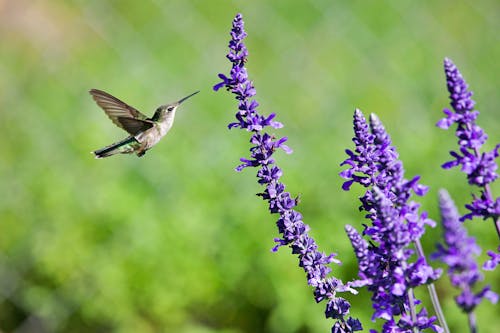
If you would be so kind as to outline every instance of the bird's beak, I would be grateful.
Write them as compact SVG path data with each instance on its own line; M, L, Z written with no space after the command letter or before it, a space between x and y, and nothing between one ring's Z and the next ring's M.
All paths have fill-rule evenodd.
M198 93L200 92L198 91L195 92L181 99L177 102L178 106L180 104L189 98L193 96Z

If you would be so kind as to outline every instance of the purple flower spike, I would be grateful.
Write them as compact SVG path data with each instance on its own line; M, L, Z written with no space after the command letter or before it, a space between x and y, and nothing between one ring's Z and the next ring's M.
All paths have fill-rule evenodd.
M463 113L472 111L474 109L475 103L471 98L473 94L472 92L468 90L468 86L458 69L450 59L445 58L444 63L444 67L447 80L447 87L450 94L451 106L458 112Z
M236 121L229 124L229 128L240 128L252 133L251 138L250 158L240 158L241 163L235 170L240 171L249 167L258 168L257 175L258 183L265 186L264 192L257 194L268 203L269 211L273 214L280 214L276 223L281 237L274 240L277 244L272 251L286 245L292 249L292 253L298 255L299 265L306 273L308 284L314 287L314 297L317 302L327 301L325 316L336 320L331 332L352 332L362 330L360 322L356 319L348 317L350 304L344 299L335 295L339 292L346 292L357 293L349 284L344 284L338 279L327 276L331 272L330 263L340 264L333 254L328 254L318 251L318 247L313 238L309 235L309 226L302 221L302 215L293 208L298 205L298 200L285 191L285 185L279 181L284 172L275 164L273 154L280 149L288 153L292 153L291 149L285 144L287 137L279 138L265 131L270 128L281 128L282 124L274 120L276 116L273 112L268 116L261 115L257 110L258 104L253 98L256 94L256 90L248 76L245 66L247 59L248 51L243 41L246 36L242 15L238 13L233 21L229 51L227 57L232 64L230 75L218 74L222 81L213 87L216 91L223 87L234 94L238 104L238 110L235 115Z
M448 273L452 284L456 287L461 289L461 294L455 298L457 305L466 313L471 313L484 297L493 303L497 302L498 297L495 293L491 291L489 286L484 287L480 292L474 293L472 290L476 283L484 278L483 277L476 262L476 257L481 253L480 249L476 244L475 238L468 236L467 231L463 225L459 220L459 215L457 209L447 191L440 189L439 196L439 206L440 206L444 243L437 245L437 252L432 255L432 259L438 259L443 262L448 266Z
M473 93L468 90L468 86L460 72L450 59L445 58L444 66L448 90L450 94L450 104L453 110L446 109L442 110L446 116L437 123L439 128L448 129L455 123L457 127L455 135L458 139L459 150L449 152L453 159L441 165L445 170L457 166L467 175L468 183L473 186L481 187L480 196L474 195L472 203L465 206L471 212L461 217L461 221L475 217L486 219L490 218L494 221L497 232L500 238L500 197L494 199L489 186L498 178L496 159L499 155L500 143L489 152L479 151L489 136L475 123L479 112L474 109L475 103L471 98Z
M416 314L415 305L420 303L413 298L413 288L430 283L439 277L440 272L431 268L419 252L416 260L414 250L409 246L418 243L425 230L425 225L434 225L433 221L429 220L426 213L418 213L419 204L410 200L411 194L424 195L428 188L418 183L418 175L409 180L404 178L404 168L387 132L378 117L371 115L368 124L360 109L354 112L354 150L346 150L348 157L342 164L349 167L339 174L347 180L341 188L348 190L354 182L368 189L360 199L362 204L360 209L366 212L371 224L365 226L363 234L371 239L368 243L352 226L346 226L346 231L354 250L358 263L360 279L352 283L357 286L366 286L371 293L374 312L372 320L379 318L386 321L383 332L404 332L429 328L437 332L442 329L434 324L436 317L428 317L424 308Z
M377 264L374 260L376 259L374 252L369 247L369 243L364 239L362 237L355 228L349 225L345 225L345 230L353 248L358 262L359 271L358 274L360 278L359 280L353 282L357 287L361 287L367 285L372 285L373 281L371 277L376 275L378 268Z

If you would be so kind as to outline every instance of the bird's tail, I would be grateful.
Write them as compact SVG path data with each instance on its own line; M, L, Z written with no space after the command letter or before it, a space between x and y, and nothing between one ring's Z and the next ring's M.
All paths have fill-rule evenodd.
M138 141L132 136L130 136L123 140L112 144L103 148L100 149L93 152L96 158L102 158L114 155L114 154L125 153L130 153L134 151L132 146L131 148L130 144Z

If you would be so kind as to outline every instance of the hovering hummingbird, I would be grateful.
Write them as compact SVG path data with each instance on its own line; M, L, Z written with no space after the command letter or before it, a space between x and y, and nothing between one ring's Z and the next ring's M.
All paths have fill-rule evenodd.
M183 98L176 102L160 106L156 110L153 116L149 118L133 107L127 104L115 97L103 91L96 89L91 89L89 92L98 105L102 108L114 124L128 132L131 135L120 141L93 152L96 158L102 158L117 154L129 154L136 153L139 157L143 156L146 152L160 141L162 137L168 133L173 124L176 110L181 103L199 92L199 90Z

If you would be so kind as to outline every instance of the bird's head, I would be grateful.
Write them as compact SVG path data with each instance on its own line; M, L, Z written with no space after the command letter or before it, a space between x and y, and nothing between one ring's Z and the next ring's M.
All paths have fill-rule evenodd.
M195 92L181 99L176 102L160 106L156 111L155 113L155 117L157 116L162 118L173 117L175 114L176 109L186 100L191 97L200 92L198 91Z

